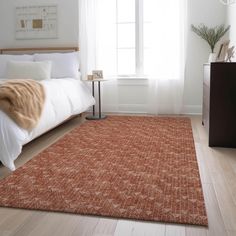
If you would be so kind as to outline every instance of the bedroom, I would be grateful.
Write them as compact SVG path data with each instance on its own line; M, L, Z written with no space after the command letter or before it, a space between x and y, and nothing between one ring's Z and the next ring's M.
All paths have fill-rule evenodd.
M173 71L182 75L182 80L163 81L147 78L140 73L134 74L135 69L141 72L142 64L141 55L145 48L139 47L137 53L124 53L119 56L123 59L117 62L111 50L119 25L111 25L111 20L120 5L116 5L114 0L97 0L97 5L93 5L93 0L47 0L9 0L0 2L0 48L3 54L27 54L27 59L21 59L29 62L53 61L50 69L58 74L79 54L80 58L78 64L83 79L94 70L103 70L103 78L101 82L101 111L108 117L100 120L85 120L86 116L92 113L93 99L89 90L93 82L82 82L75 80L65 94L59 91L69 83L71 75L50 77L59 77L55 86L51 84L56 80L43 81L46 91L47 100L49 95L51 100L44 104L54 103L56 112L61 119L53 122L45 131L58 126L23 146L22 152L15 161L16 172L0 165L0 216L0 235L187 235L236 235L236 149L214 145L208 146L209 135L202 123L203 85L203 64L207 63L210 51L209 45L191 30L191 24L197 26L202 23L210 27L221 25L231 26L229 32L217 43L215 51L219 51L221 45L225 40L230 39L230 47L236 45L236 33L235 26L236 4L226 6L219 0L189 0L184 14L183 1L129 1L119 0L124 9L122 17L127 18L123 24L132 22L131 16L137 21L146 16L161 16L154 26L166 34L167 38L154 35L153 40L158 42L150 58L154 58L162 66L156 67L152 59L148 61L148 65L154 64L150 70L155 74L161 73L167 76L173 76ZM30 6L54 6L57 11L57 32L52 36L47 33L35 38L29 32L17 36L16 27L17 7L21 8ZM123 36L132 35L128 38L120 37L123 49L129 49L134 51L132 43L140 45L140 33L143 27L131 28L127 24ZM80 111L74 108L83 93L90 102ZM185 45L178 52L175 47L181 35L177 27L185 31ZM118 76L109 76L108 70L113 70L116 65L122 69ZM100 24L107 27L97 27L100 33L96 39L101 41L95 42L93 29ZM95 81L96 113L98 110L97 81ZM141 4L149 4L150 10L142 13ZM171 192L164 195L158 192L162 186ZM84 113L65 122L69 116L83 112ZM5 146L6 136L1 143L1 155ZM223 107L219 94L216 106ZM14 140L9 142L8 149L14 149ZM48 110L44 109L45 116L54 117ZM233 123L226 136L235 131ZM163 6L163 12L150 6ZM175 18L169 19L169 15L179 17L179 26ZM223 129L225 124L217 126L213 131ZM185 166L185 158L189 155L191 160ZM1 110L0 125L3 117L9 120ZM178 196L178 187L187 194L187 198L182 192ZM81 157L80 163L74 160L76 156ZM195 203L200 199L200 211ZM178 154L185 150L184 159ZM153 159L151 155L160 156L158 160ZM184 208L179 219L177 213ZM186 186L182 180L191 181ZM23 200L18 197L21 189ZM101 15L90 14L93 10ZM0 131L6 128L5 122ZM10 61L18 60L13 56ZM180 63L183 58L185 67ZM41 118L41 125L46 121ZM170 197L174 202L167 202ZM69 189L71 194L64 193ZM83 30L87 30L86 38ZM192 194L191 186L195 187ZM80 200L73 199L76 195ZM225 63L230 66L235 63ZM165 155L165 160L160 158ZM96 24L92 22L97 19Z

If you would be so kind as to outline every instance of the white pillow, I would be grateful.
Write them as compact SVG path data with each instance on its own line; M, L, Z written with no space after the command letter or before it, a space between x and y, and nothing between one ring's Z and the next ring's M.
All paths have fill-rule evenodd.
M43 61L47 60L52 61L52 72L51 77L54 78L67 78L65 77L74 78L79 78L79 52L71 52L69 53L56 53L38 54L34 54L34 60L37 61Z
M33 61L33 55L0 55L0 78L6 78L6 72L7 62L10 61Z
M51 73L51 63L50 61L34 62L23 62L15 61L11 61L7 63L7 78L10 79L30 79L39 80L50 79Z

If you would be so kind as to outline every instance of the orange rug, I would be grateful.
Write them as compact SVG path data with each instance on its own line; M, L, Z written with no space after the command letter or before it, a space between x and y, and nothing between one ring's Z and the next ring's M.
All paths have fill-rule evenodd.
M86 122L69 133L17 170L11 175L0 181L0 206L19 208L66 212L153 221L170 222L188 224L207 225L207 219L193 139L190 120L186 118L148 117L130 117L114 116L103 120Z

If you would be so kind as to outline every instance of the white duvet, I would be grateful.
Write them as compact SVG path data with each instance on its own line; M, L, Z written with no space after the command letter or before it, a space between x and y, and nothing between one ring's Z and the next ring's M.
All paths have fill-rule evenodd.
M11 170L15 170L14 162L21 152L23 145L29 142L38 136L44 133L50 129L56 126L71 116L77 114L81 113L85 111L91 106L95 103L95 101L90 92L86 86L82 81L76 79L67 78L63 79L55 79L45 80L41 81L45 89L46 95L46 99L42 115L38 124L31 132L29 132L21 128L8 117L5 113L0 110L0 162Z

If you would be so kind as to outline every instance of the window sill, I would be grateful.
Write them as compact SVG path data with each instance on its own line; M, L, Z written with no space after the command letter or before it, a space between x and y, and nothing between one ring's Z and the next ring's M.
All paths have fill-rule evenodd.
M123 81L121 80L148 80L148 78L146 77L130 76L126 76L128 77L122 76L114 76L110 78L119 80Z
M148 80L148 78L138 77L119 77L116 79L121 80Z

